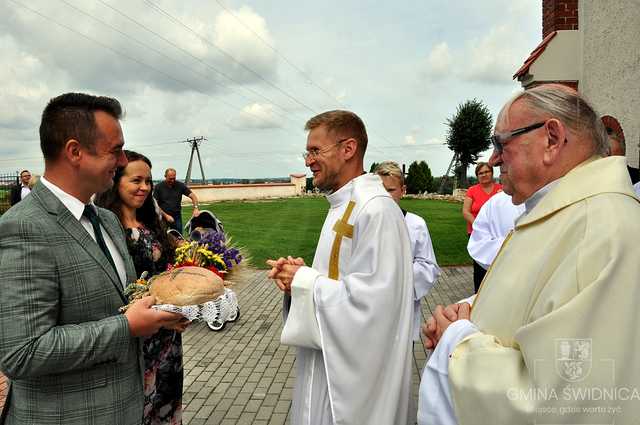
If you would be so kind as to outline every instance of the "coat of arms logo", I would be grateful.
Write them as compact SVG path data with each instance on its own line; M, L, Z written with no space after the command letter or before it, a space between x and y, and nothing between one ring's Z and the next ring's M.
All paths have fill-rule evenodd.
M592 339L562 339L556 339L556 357L555 364L558 375L567 381L572 382L577 382L586 378L589 374L591 370L592 360Z

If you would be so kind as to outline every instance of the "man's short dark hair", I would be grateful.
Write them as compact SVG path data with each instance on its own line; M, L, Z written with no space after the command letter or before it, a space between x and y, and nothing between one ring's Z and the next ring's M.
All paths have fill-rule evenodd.
M357 142L360 156L363 158L367 147L368 139L366 129L362 120L354 113L350 111L340 110L334 110L325 112L315 116L308 120L305 126L305 131L310 131L318 127L325 126L328 133L332 133L341 138L354 138Z
M25 173L27 173L32 174L28 171L30 170L25 170L27 169L23 170L20 172L20 176L21 176Z
M107 113L116 119L120 119L122 115L122 108L118 100L109 97L97 96L81 93L66 93L51 99L43 111L39 132L41 149L45 160L53 160L57 158L68 140L75 139L83 146L91 151L94 151L96 136L96 126L94 113L99 110Z

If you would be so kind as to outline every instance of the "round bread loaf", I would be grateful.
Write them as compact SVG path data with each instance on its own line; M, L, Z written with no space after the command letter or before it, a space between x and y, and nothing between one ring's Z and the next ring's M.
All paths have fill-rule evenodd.
M174 269L156 276L150 281L150 294L156 297L156 304L169 304L178 306L195 305L214 300L219 296L224 294L224 289L223 280L217 275L211 271L201 267L188 266Z

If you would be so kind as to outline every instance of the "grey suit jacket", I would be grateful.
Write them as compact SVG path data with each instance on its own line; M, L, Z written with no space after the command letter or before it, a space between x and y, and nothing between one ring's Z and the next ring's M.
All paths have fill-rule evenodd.
M99 247L82 225L70 212L42 183L37 183L31 195L0 217L0 368L10 379L10 395L6 403L6 424L110 424L141 424L143 412L143 370L140 339L130 337L127 320L117 309L125 303L121 282ZM116 216L109 211L98 208L98 215L125 262L128 282L135 280L135 270L127 249L123 230Z

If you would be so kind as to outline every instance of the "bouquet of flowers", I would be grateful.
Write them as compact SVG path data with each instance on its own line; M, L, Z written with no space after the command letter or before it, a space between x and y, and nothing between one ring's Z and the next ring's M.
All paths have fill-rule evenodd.
M245 273L245 266L248 262L242 248L236 248L231 243L231 239L225 235L223 231L208 231L203 233L198 241L186 242L176 249L175 263L169 268L174 268L188 266L197 266L206 268L214 272L224 280L226 286L230 286L239 281Z
M192 242L186 242L175 250L175 262L173 265L169 265L168 270L190 266L202 267L210 270L223 279L223 274L227 273L227 266L222 256L213 252L206 247L206 245L202 245L194 241Z

